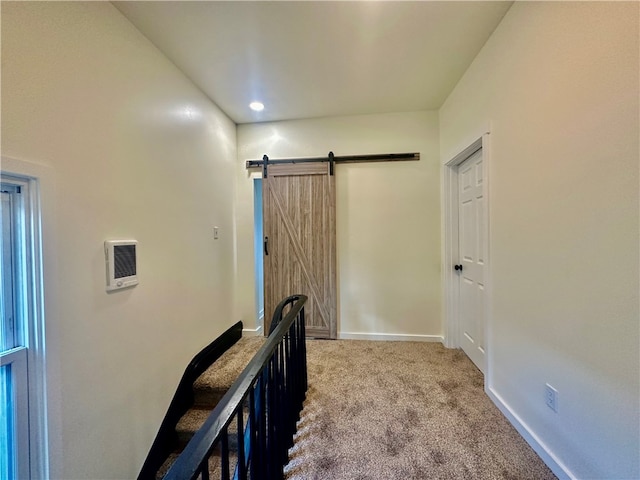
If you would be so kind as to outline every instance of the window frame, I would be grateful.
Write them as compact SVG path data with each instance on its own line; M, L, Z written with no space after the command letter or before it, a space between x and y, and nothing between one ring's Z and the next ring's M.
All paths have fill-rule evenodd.
M17 412L26 423L26 431L17 426L18 462L17 467L19 478L49 478L48 456L47 407L46 403L47 395L45 353L45 336L43 282L43 270L41 216L39 182L37 178L1 171L1 183L20 187L19 201L15 203L13 222L21 230L16 236L16 246L20 265L14 268L19 285L16 289L16 310L20 316L18 347L3 353L3 359L0 364L6 364L11 358L17 367L27 369L26 385L17 385Z
M30 445L28 377L27 357L28 349L23 345L0 353L0 368L10 368L9 373L11 381L11 391L13 398L12 407L13 419L12 423L15 436L14 447L16 454L14 469L15 478L35 478L30 475Z

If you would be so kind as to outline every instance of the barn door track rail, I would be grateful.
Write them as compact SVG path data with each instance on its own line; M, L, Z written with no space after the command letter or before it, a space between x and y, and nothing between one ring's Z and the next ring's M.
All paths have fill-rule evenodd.
M263 177L267 178L268 170L268 165L287 164L315 163L320 162L329 162L329 172L332 176L334 172L334 165L338 163L389 162L387 161L415 161L420 160L420 153L402 153L380 154L357 155L335 156L332 151L325 157L312 157L277 159L272 160L265 154L261 160L250 160L246 161L246 169L253 168L262 167L263 171Z

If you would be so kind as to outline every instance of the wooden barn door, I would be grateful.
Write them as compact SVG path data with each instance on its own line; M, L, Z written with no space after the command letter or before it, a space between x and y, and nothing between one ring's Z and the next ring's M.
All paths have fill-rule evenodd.
M265 242L264 254L265 334L268 334L273 312L279 301L292 294L305 294L309 299L305 306L306 330L308 337L336 338L337 332L336 314L337 306L336 279L335 183L335 177L329 174L329 163L303 163L293 164L270 165L267 177L263 179L263 218Z

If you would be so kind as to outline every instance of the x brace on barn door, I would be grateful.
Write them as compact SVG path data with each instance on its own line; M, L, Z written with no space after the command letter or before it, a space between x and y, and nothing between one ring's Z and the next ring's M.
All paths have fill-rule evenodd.
M339 163L381 162L392 161L399 161L420 160L420 153L380 154L361 155L339 156L335 156L333 152L329 152L327 157L292 158L284 159L270 160L267 155L264 155L262 160L250 160L246 161L246 168L263 167L263 177L266 178L268 174L268 165L285 164L309 163L318 162L329 162L329 174L333 176L334 170L334 164Z

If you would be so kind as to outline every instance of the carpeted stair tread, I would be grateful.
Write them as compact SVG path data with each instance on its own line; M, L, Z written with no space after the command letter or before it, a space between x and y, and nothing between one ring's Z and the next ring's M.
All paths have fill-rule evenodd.
M156 479L161 479L165 476L169 469L171 465L175 462L179 455L179 453L171 453L157 472L156 475Z
M175 429L177 434L179 443L182 448L193 436L197 430L199 430L211 413L212 409L193 408L188 410L178 422Z
M203 425L211 413L212 409L202 408L192 408L183 415L176 426L176 432L178 439L180 449L184 448L193 436ZM231 451L237 450L238 443L237 438L237 418L234 418L228 428L228 444ZM243 419L245 428L248 420L248 410L243 411Z
M213 454L209 460L209 475L211 479L221 478L221 467L222 463L219 454ZM161 480L166 474L173 463L175 462L179 455L179 453L171 453L165 462L158 471L156 475L156 480ZM237 461L237 456L235 452L231 451L229 453L229 462L231 475L234 472Z
M227 351L216 361L195 381L193 386L195 399L196 406L207 406L213 408L231 386L264 343L266 339L262 336L255 336L253 337L243 337Z

